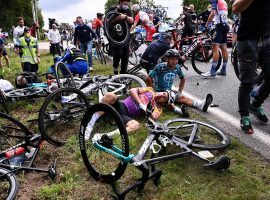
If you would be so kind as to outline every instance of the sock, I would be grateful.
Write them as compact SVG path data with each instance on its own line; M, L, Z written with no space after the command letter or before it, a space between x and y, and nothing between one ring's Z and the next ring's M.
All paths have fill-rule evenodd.
M95 113L94 113L91 119L86 128L86 130L90 131L91 133L92 131L93 127L95 123L98 119L100 116L101 115L97 112Z
M174 108L174 112L179 114L182 115L183 115L181 108L180 108L176 106Z
M107 133L107 136L111 137L115 135L120 135L120 130L118 129L115 130Z
M226 72L227 63L228 62L224 60L223 63L221 71L224 72Z
M193 107L195 107L201 110L203 107L206 101L206 99L205 99L201 101L199 100L194 100L193 103Z
M211 74L215 74L216 73L217 61L212 61L211 71L210 69Z

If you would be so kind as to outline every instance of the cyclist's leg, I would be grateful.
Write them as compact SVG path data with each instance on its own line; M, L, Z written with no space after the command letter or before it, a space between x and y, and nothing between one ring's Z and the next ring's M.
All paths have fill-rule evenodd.
M227 24L224 24L222 27L222 38L220 47L222 51L223 64L221 70L218 74L221 75L226 75L226 70L228 58L227 43L227 35L228 29L229 29Z
M206 112L211 103L212 103L213 99L212 95L210 94L208 94L205 99L202 100L192 99L182 95L178 95L177 99L177 103L182 104L184 104L191 107L194 107L203 111Z
M122 48L121 64L121 67L120 74L125 74L127 70L128 61L129 57L129 45L126 45L126 46Z

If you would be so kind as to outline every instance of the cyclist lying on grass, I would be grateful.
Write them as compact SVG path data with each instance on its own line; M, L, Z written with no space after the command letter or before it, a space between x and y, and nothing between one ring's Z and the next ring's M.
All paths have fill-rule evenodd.
M212 102L213 98L211 94L207 94L206 98L202 101L190 99L182 94L186 81L185 77L181 69L181 67L178 63L178 61L180 57L178 50L172 49L166 51L165 55L164 55L168 62L164 62L157 65L150 73L146 80L146 84L151 87L155 88L155 90L159 92L164 91L168 91L169 96L172 96L171 100L175 99L175 101L169 103L172 103L170 104L176 103L183 104L188 106L197 108L206 112L209 106ZM176 91L172 91L172 86L174 79L177 75L180 79L179 88L178 92ZM174 112L182 114L181 109L176 106L174 106Z
M132 88L130 91L130 96L123 100L124 101L119 101L117 96L114 94L109 92L105 94L101 101L103 103L111 105L117 110L122 118L125 125L128 133L139 129L140 127L139 123L134 118L144 115L147 107L148 103L151 102L153 110L151 117L153 120L157 120L160 116L162 112L162 108L161 106L166 104L171 101L168 92L154 92L153 88L149 87L143 88ZM99 113L95 113L89 123L86 129L85 134L85 140L89 139L91 133L95 123L98 119L101 114ZM116 134L120 134L118 129L112 132L106 134L109 136ZM95 134L95 137L101 138L102 134ZM94 138L97 139L99 138Z

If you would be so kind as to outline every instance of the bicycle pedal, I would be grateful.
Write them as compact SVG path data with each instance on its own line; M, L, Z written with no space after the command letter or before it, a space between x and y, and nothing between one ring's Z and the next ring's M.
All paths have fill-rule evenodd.
M56 164L56 160L54 161L53 162L50 166L48 170L49 175L50 179L54 181L57 175Z

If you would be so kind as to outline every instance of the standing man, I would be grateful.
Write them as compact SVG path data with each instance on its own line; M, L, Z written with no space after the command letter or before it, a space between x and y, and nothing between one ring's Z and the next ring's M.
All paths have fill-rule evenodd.
M219 75L226 76L226 70L228 58L227 43L227 34L229 30L229 27L227 23L228 21L227 17L228 15L228 8L227 3L223 0L211 0L212 10L205 27L207 29L210 24L211 24L213 19L214 19L215 29L212 46L213 48L213 58L212 65L210 71L207 72L202 74L203 76L208 77L215 77L217 73ZM216 73L216 69L219 57L219 47L222 50L223 64L221 69L220 72Z
M14 45L18 44L18 40L24 33L24 27L25 29L24 23L24 19L22 17L18 17L17 20L18 25L15 29L14 27L13 34L13 39Z
M30 35L33 37L37 38L37 30L39 29L39 25L36 21L35 23L33 23L32 27L30 29Z
M184 26L182 36L182 38L186 38L187 36L190 37L193 35L193 30L192 15L190 13L188 8L184 6L183 9L183 14L180 19L181 22L184 22Z
M212 10L212 7L210 3L207 8L208 9L199 14L197 18L198 18L198 20L200 23L199 31L202 31L204 28L208 20L210 14Z
M60 56L61 56L60 47L61 37L59 31L58 32L56 24L52 24L52 29L50 29L47 36L49 40L52 50L52 53L53 57L54 57L56 53Z
M96 35L90 27L84 23L82 17L78 16L76 19L77 25L75 28L74 39L74 44L77 46L81 45L80 46L80 50L84 53L88 55L88 63L90 71L93 71L92 60L92 47L93 43L92 40L93 38L97 39Z
M240 83L238 96L239 112L241 116L240 125L243 131L248 134L252 134L253 130L249 116L249 112L255 115L260 122L267 123L268 119L263 110L262 105L265 100L269 95L270 91L270 13L269 15L270 7L270 0L236 0L233 4L233 12L241 14L240 22L237 39L238 40L237 47L239 61ZM257 62L260 63L264 76L264 80L262 84L259 88L257 96L250 101L250 93L252 89L255 71Z
M22 67L23 71L34 72L36 73L38 70L38 65L40 62L40 56L39 52L37 39L31 36L30 33L30 29L27 27L25 27L24 32L24 36L19 38L19 44L18 44L20 51L21 49L22 57Z
M121 68L120 73L122 74L126 73L127 69L128 62L129 56L129 42L127 42L126 46L124 46L120 48L116 46L113 46L110 42L110 47L113 57L113 70L115 75L119 74L118 73L118 67L121 60ZM109 11L115 10L121 13L117 18L116 20L121 21L127 21L127 22L130 26L130 28L134 21L132 16L132 12L129 8L129 6L130 0L119 0L118 5L117 7L111 7Z
M6 62L6 66L7 66L9 71L10 71L9 58L5 48L4 45L5 45L8 43L5 41L6 40L0 37L0 68L2 68L2 72L3 72L5 71L2 64L2 58L3 56Z
M97 18L95 18L92 24L93 30L96 34L99 40L101 39L100 31L102 27L103 29L103 18L104 14L100 13L97 13Z

